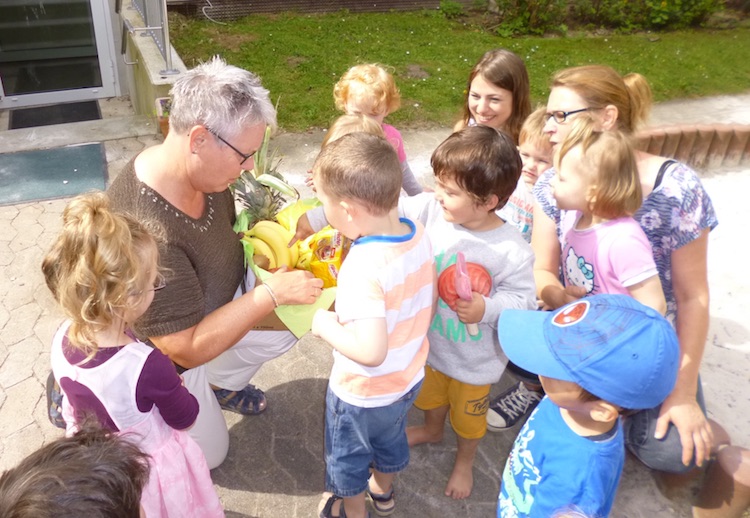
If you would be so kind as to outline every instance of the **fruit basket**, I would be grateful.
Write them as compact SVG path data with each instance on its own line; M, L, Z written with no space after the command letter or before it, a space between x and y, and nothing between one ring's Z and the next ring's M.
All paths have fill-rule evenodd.
M261 146L255 155L253 170L244 170L232 188L239 211L234 230L241 234L247 262L252 259L254 263L266 270L272 270L284 266L291 268L296 267L298 258L298 248L287 246L292 237L291 231L278 223L276 217L280 210L288 204L298 200L300 196L297 190L286 182L283 176L278 170L281 160L276 157L276 152L268 153L271 129L267 127Z
M252 171L243 171L237 181L231 186L238 210L234 229L240 236L244 249L246 266L254 271L257 283L269 278L273 271L281 267L306 269L324 280L324 290L316 302L309 305L281 306L257 325L254 329L267 330L287 329L299 337L310 329L313 315L317 309L330 309L335 298L335 276L328 263L325 269L316 269L316 243L324 243L323 237L335 231L329 227L315 234L303 242L288 246L293 237L297 219L307 210L320 204L317 200L301 200L298 191L286 181L278 169L281 159L276 157L275 150L269 154L270 129L267 129L262 143L255 156L255 165ZM345 253L342 249L335 267L339 267Z
M235 230L242 235L246 261L270 272L281 267L306 269L324 281L324 287L335 287L339 269L350 246L350 241L332 227L327 227L302 242L287 246L294 234L297 220L305 211L321 205L316 199L301 200L298 191L286 182L279 170L280 159L276 157L276 151L269 153L270 129L266 129L262 144L255 156L255 165L252 171L244 171L232 187L239 209Z

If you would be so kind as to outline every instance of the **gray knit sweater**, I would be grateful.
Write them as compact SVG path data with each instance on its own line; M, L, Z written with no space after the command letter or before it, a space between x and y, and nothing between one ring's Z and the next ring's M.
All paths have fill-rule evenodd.
M506 309L535 309L537 305L533 269L534 256L531 247L523 238L517 229L507 224L485 232L475 232L445 220L440 206L431 192L399 200L399 211L406 217L423 223L433 248L438 276L455 261L457 252L462 251L467 261L482 265L492 277L492 290L485 298L485 312L479 325L479 335L471 337L466 331L466 327L443 301L439 300L428 335L430 346L428 364L437 370L459 381L474 385L492 384L499 380L507 361L498 341L497 324L500 314Z

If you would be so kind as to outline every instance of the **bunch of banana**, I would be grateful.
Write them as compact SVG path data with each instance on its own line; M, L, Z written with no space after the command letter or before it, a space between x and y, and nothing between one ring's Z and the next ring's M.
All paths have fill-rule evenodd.
M244 233L243 239L251 243L255 250L254 254L266 256L269 261L269 269L273 269L285 266L291 268L295 267L299 259L299 251L296 243L291 247L287 246L293 236L291 232L277 222L266 220L261 220Z

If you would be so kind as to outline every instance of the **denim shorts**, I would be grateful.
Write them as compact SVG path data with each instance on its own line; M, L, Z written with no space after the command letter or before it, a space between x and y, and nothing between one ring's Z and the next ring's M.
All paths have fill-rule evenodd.
M328 388L326 398L325 442L326 458L326 490L342 497L353 497L367 490L371 467L383 473L393 473L403 470L409 463L409 448L405 432L407 412L411 407L421 387L421 380L410 391L397 401L387 406L372 408L364 408L348 404L340 399Z

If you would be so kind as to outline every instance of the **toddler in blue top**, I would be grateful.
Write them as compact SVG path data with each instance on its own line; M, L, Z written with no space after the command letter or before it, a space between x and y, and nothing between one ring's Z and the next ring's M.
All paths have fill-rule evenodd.
M550 517L559 509L575 506L588 516L609 516L623 467L625 453L620 415L629 410L650 408L659 404L669 395L675 384L679 360L679 348L676 335L669 322L656 311L625 295L593 295L572 303L552 313L506 309L500 316L498 326L499 340L508 358L524 369L538 373L546 395L520 431L507 460L502 478L497 517Z

